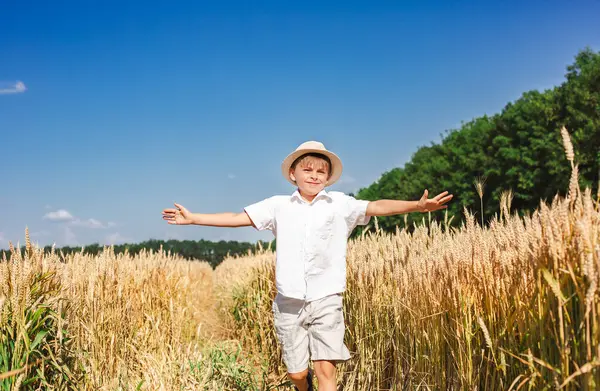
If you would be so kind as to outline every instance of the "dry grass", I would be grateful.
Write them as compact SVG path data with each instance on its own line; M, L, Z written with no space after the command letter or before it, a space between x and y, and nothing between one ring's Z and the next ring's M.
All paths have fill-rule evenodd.
M77 254L70 256L64 264L58 265L64 288L64 295L74 303L77 309L71 313L68 319L78 349L86 353L86 364L92 385L95 389L105 386L110 390L121 384L144 384L153 389L171 389L172 385L180 384L185 371L185 358L199 357L199 341L203 331L203 319L211 309L212 271L207 263L189 262L167 254L146 252L136 256L116 255L108 247L99 257L93 257Z
M598 205L588 190L571 208L572 200L555 199L551 206L542 205L531 217L506 216L503 220L495 219L483 230L469 213L465 225L459 229L446 229L438 224L418 227L413 233L399 231L392 235L380 232L369 234L350 243L348 250L348 288L345 294L345 309L347 324L346 342L353 353L352 361L341 367L340 380L346 390L402 389L420 387L435 389L516 389L525 387L536 389L594 389L600 386L600 299L597 287L600 274L600 213ZM249 271L239 271L249 279L245 290L238 290L231 320L239 326L237 336L251 351L275 357L270 369L282 375L270 317L270 301L273 296L273 258L265 256L259 265L251 265L257 259L247 259ZM244 260L236 259L236 265L242 265Z
M188 261L164 252L143 252L137 255L115 254L113 248L107 246L98 257L77 253L65 257L55 252L47 254L31 244L26 229L26 248L24 253L11 246L11 258L0 262L0 390L38 389L61 390L268 390L277 379L267 378L265 363L243 353L239 341L226 339L233 333L231 323L220 321L217 308L230 308L235 302L231 295L237 285L244 286L250 283L249 274L241 274L239 264L228 271L226 266L214 273L208 263ZM236 261L232 259L227 265L234 265Z
M212 338L215 321L212 292L212 270L207 263L187 261L165 253L144 252L136 256L115 255L112 248L106 248L102 254L95 257L75 253L65 258L55 253L48 255L27 243L27 250L23 256L13 248L11 260L0 263L0 311L8 321L9 330L23 330L30 326L29 317L15 317L15 313L25 313L27 308L33 308L32 313L43 304L62 314L56 328L71 341L70 347L78 358L72 368L80 368L84 376L79 378L76 389L103 390L129 389L162 390L223 389L211 387L211 363L206 364L206 357L213 353L205 348ZM36 275L51 274L55 286L44 295L44 302L32 303L29 297L35 295L31 283ZM23 374L30 376L48 365L36 363ZM18 371L27 362L21 362L8 369ZM60 311L60 303L68 303L69 311ZM14 381L7 377L2 384ZM12 303L9 313L7 302Z

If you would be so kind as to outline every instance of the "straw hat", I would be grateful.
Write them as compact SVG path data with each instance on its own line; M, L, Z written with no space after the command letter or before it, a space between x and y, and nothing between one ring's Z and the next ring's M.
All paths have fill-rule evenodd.
M296 159L303 155L310 153L318 153L327 156L331 162L331 175L327 183L328 186L336 182L341 176L343 167L340 158L334 153L327 150L321 142L313 141L308 141L303 143L293 152L286 157L283 162L281 167L283 176L292 184L296 186L295 182L291 180L289 173L291 166Z

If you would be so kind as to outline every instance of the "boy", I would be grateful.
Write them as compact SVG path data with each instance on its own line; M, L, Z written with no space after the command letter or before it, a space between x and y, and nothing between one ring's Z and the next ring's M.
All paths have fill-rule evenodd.
M418 211L423 212L444 209L452 196L444 192L430 200L426 189L420 201L379 200L370 202L356 199L339 192L328 192L323 189L333 184L341 177L342 163L338 156L325 148L322 143L311 141L302 144L284 160L281 167L283 176L298 189L290 196L275 196L246 207L242 213L194 214L175 202L176 209L164 209L163 218L170 224L191 224L228 227L252 226L259 230L269 229L277 236L276 267L276 284L278 292L273 304L275 330L281 346L289 377L299 391L313 390L312 375L308 370L309 351L321 391L336 391L336 362L350 359L350 354L343 341L345 329L342 308L342 296L346 283L346 251L347 239L357 225L366 225L372 216L385 216Z

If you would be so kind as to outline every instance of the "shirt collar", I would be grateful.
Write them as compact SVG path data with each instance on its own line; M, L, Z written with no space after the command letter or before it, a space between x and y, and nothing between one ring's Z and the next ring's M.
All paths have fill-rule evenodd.
M314 203L315 201L321 197L329 199L331 199L331 197L325 189L323 189L316 195L312 202ZM294 199L294 198L300 202L302 202L309 203L303 199L300 194L298 189L296 189L292 195L292 199Z

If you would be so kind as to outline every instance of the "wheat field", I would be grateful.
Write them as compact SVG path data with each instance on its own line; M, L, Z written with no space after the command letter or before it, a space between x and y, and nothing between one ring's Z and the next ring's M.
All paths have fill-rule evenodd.
M446 389L451 390L564 389L596 389L600 387L600 299L597 286L600 275L600 213L597 202L588 191L577 202L556 199L551 206L544 206L530 217L520 218L515 215L493 221L488 229L482 229L470 214L464 228L446 230L439 224L418 227L413 234L401 230L394 234L376 233L367 235L351 243L348 250L348 287L344 299L347 327L346 342L354 356L340 371L341 390ZM277 357L278 353L269 316L270 300L273 296L273 259L259 265L245 289L236 294L236 336L252 354ZM276 359L271 364L271 372L283 371Z
M465 209L466 223L457 229L446 222L424 221L411 231L398 229L393 235L373 228L348 244L347 290L344 295L347 343L353 358L339 367L339 390L600 390L600 195L580 189L568 133L563 129L563 143L573 174L566 198L557 197L549 204L541 203L539 209L525 218L510 212L511 193L502 196L501 215L493 217L485 228ZM289 389L272 325L271 302L274 295L274 253L267 248L254 255L228 258L214 270L204 262L187 261L166 252L116 255L110 246L99 256L48 254L31 244L26 230L24 253L11 246L11 257L0 262L0 390L262 390Z

